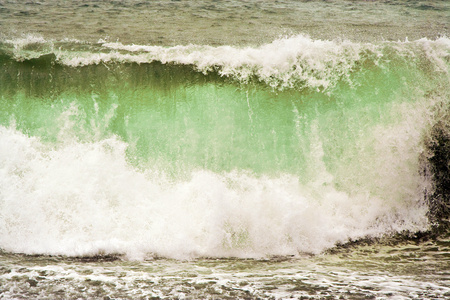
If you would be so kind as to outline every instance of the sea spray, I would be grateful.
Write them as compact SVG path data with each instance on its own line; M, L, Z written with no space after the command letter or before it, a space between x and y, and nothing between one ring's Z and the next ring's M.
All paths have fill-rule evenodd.
M0 246L3 250L33 254L92 255L100 253L117 253L140 259L152 256L181 258L202 257L259 257L320 252L336 244L364 237L376 237L405 231L416 232L428 229L426 190L430 190L432 176L421 176L422 155L428 151L425 141L435 123L435 105L447 105L449 39L390 42L374 44L314 40L298 35L255 48L192 46L165 47L128 45L101 42L92 44L69 41L5 41L1 46L2 55L0 129Z
M2 128L2 145L8 144L8 150L2 149L2 157L9 157L8 162L1 161L8 180L2 180L3 201L2 206L2 234L3 248L9 251L32 253L46 253L72 255L91 255L98 252L113 253L125 253L131 256L150 254L181 258L193 256L225 256L258 257L266 255L292 255L299 251L317 253L337 242L366 235L377 235L396 229L419 229L418 224L423 223L424 207L416 207L404 212L399 204L386 205L383 200L363 195L356 195L352 197L331 187L323 187L315 182L311 187L300 185L297 178L289 174L273 178L253 176L236 172L220 175L207 171L195 171L189 180L178 182L162 178L158 175L143 174L134 170L127 165L124 154L125 144L115 139L102 140L95 143L78 143L62 146L59 150L43 151L44 146L36 140L31 140L14 130Z

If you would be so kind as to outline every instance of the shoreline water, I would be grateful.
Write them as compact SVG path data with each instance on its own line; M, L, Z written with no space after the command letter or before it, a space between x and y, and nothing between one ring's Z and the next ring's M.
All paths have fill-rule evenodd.
M197 259L180 261L176 260L156 259L141 262L106 259L97 260L46 256L25 256L17 254L0 254L2 266L0 270L1 295L6 298L22 299L29 297L37 297L41 299L64 298L101 298L118 299L139 298L166 299L234 299L238 298L253 299L278 299L292 298L315 299L334 299L338 297L345 299L387 299L393 297L400 299L421 299L442 298L450 296L450 287L445 279L448 273L445 262L450 259L450 239L440 239L435 243L424 242L418 243L405 242L394 246L355 246L339 249L336 253L307 257L267 259L262 260L225 258Z

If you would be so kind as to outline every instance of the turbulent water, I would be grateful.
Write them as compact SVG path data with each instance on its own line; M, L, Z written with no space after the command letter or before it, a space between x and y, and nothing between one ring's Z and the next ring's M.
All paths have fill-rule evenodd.
M442 1L330 2L237 2L139 1L29 2L1 1L0 6L1 21L0 62L0 298L281 298L298 297L325 298L444 298L450 296L449 200L450 106L450 40L447 36L449 5ZM305 24L316 24L312 18L299 18L315 11L315 17L334 16L328 25L320 23L310 31ZM119 23L105 16L112 13L137 16ZM398 28L407 23L416 30L410 41ZM62 20L64 15L81 20L92 20L80 27ZM141 24L153 15L161 27L147 27ZM223 21L224 35L217 36L217 27L204 24ZM244 19L262 27L256 33L251 25L238 26ZM365 22L350 18L351 11L368 18ZM126 35L112 29L118 27L130 29ZM373 14L385 17L384 22L368 17ZM53 30L50 25L65 29L63 33ZM28 31L24 26L23 16L28 18ZM329 25L341 33L327 31ZM183 35L173 28L185 28Z

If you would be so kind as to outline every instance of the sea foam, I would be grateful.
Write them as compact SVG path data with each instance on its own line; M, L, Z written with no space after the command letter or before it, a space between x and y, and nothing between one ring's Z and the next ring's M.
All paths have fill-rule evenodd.
M242 171L219 174L206 170L195 171L186 179L176 180L165 177L163 172L156 170L140 171L128 165L125 151L128 145L114 137L87 143L71 142L50 149L37 138L29 137L11 127L2 127L0 129L0 205L1 209L0 236L2 250L15 252L55 254L75 256L108 253L126 254L129 258L140 259L157 255L182 259L196 257L261 257L275 255L295 255L299 253L319 253L337 243L366 236L380 236L387 233L405 230L417 231L427 227L426 204L413 201L399 202L371 196L364 191L350 194L335 189L330 183L332 176L323 169L314 182L303 186L295 176L287 174L275 177L258 176ZM407 188L399 182L396 188L403 189Z
M168 47L141 45L125 45L119 42L108 42L100 39L97 44L88 44L75 40L54 41L31 35L21 39L2 41L6 45L11 45L14 59L27 60L51 53L55 55L56 62L68 66L76 67L101 64L122 63L151 63L156 61L165 64L193 65L196 70L204 73L217 72L222 76L245 82L255 79L277 89L305 87L325 91L335 86L338 81L350 81L350 74L370 65L383 67L399 57L414 60L424 58L440 72L448 72L448 58L450 54L450 40L444 36L435 40L422 39L415 41L382 42L377 44L353 42L345 40L314 40L307 36L300 35L281 38L270 43L255 47L188 45Z

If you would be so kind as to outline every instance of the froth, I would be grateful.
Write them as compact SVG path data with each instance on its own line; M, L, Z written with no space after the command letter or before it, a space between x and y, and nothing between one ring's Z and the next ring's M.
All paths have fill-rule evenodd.
M101 39L97 44L83 45L83 47L70 47L74 44L84 44L79 41L46 41L39 37L30 36L23 39L4 42L14 46L14 55L17 60L34 58L44 54L51 53L55 54L57 62L69 66L76 67L97 64L120 63L126 62L142 64L158 61L164 64L172 63L176 64L191 65L197 70L204 73L212 72L244 82L255 80L263 82L274 88L310 88L320 90L327 90L335 86L338 81L346 81L352 84L350 77L352 72L357 71L359 67L369 61L369 65L377 65L388 64L394 58L385 56L390 53L396 53L397 55L420 56L424 54L433 65L441 71L447 71L447 65L444 61L449 57L450 43L448 38L440 38L434 41L423 39L412 42L387 42L376 44L339 41L314 40L306 36L300 35L278 39L268 44L257 47L245 47L194 45L167 47L142 45L125 45L119 42L107 42ZM34 51L27 51L28 46L39 45Z
M241 171L219 174L206 170L193 171L187 179L168 179L161 170L138 171L128 164L125 153L127 144L114 137L84 143L71 141L50 149L37 138L28 137L13 127L2 127L0 129L0 232L1 248L6 251L71 255L88 255L102 253L121 253L137 260L153 255L178 258L230 256L245 257L260 257L268 255L294 255L300 252L318 253L338 242L365 236L378 236L390 231L416 230L426 227L425 207L386 201L380 198L370 196L364 192L350 194L337 190L325 182L318 182L308 185L301 184L295 176L287 174L275 177L259 176ZM332 180L331 174L322 174L325 179Z

